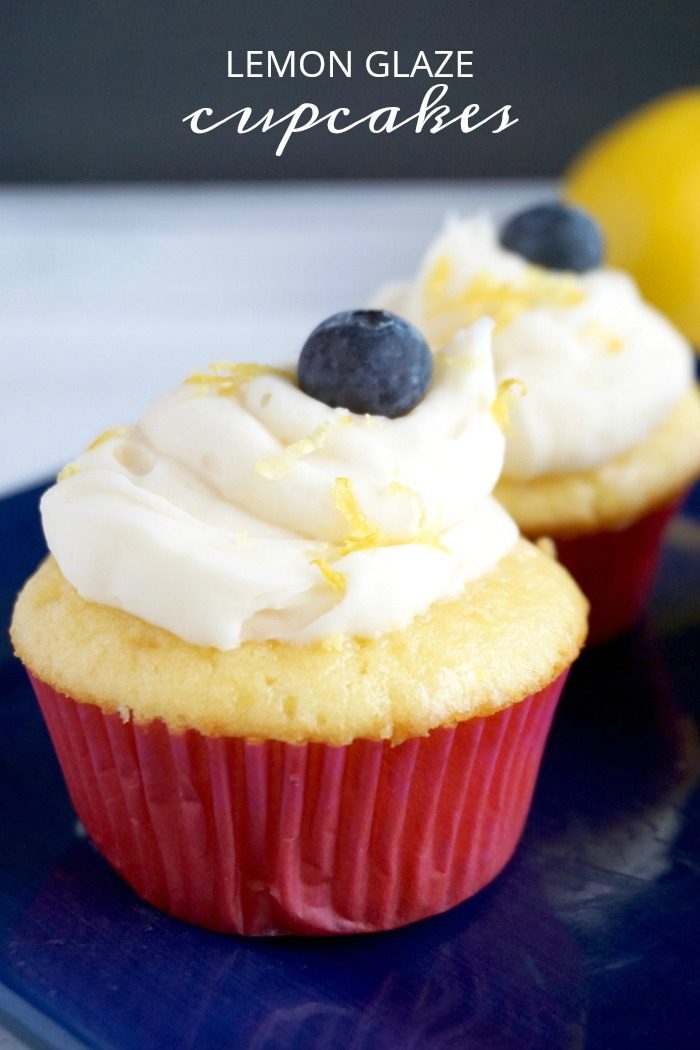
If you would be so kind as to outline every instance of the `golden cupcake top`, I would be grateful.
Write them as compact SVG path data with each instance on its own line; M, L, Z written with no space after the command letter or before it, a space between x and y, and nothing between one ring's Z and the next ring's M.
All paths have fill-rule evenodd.
M307 645L273 641L247 642L227 651L189 644L174 634L120 610L83 600L50 557L26 584L15 609L12 636L16 652L35 675L63 693L139 723L161 718L174 732L192 728L211 735L229 735L301 743L314 740L343 746L356 738L399 741L463 719L491 714L545 687L572 663L584 642L588 605L573 580L556 561L522 539L486 573L467 583L459 596L434 603L402 629L365 639L338 637Z

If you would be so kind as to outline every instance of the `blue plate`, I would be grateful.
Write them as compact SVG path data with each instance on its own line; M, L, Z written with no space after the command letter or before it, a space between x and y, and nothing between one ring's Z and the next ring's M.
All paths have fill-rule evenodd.
M515 857L502 876L474 899L444 915L392 933L333 939L246 940L209 933L168 918L140 902L81 836L29 684L11 652L4 628L0 639L0 1019L34 1046L128 1050L324 1048L467 1048L471 1050L698 1047L700 1014L700 696L700 527L695 524L700 492L670 531L650 619L627 637L583 657L573 672L550 739L527 831ZM38 489L0 501L0 623L8 623L14 594L44 553L37 512Z

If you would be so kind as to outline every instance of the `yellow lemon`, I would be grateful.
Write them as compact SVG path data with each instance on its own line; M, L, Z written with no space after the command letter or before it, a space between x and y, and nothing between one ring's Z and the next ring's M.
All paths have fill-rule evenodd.
M700 348L700 87L693 87L662 97L614 125L598 137L575 158L565 179L565 196L571 201L587 209L600 222L606 238L607 258L611 265L631 271L646 297L668 315L695 345Z

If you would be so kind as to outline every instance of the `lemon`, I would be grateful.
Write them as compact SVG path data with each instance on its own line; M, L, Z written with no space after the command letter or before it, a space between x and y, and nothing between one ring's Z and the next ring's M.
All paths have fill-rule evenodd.
M565 197L588 210L600 223L606 238L607 258L611 265L631 271L646 298L667 314L696 346L700 348L700 87L693 87L659 98L605 131L575 158L565 178Z

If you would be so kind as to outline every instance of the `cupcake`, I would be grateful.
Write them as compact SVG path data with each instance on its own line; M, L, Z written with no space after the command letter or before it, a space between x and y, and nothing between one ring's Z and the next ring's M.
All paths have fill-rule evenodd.
M26 584L16 603L12 626L14 648L29 672L79 817L97 847L142 898L175 916L215 930L247 934L328 934L389 929L443 911L479 890L505 866L522 831L556 699L586 632L586 602L570 576L552 559L519 536L514 522L491 495L502 465L506 441L493 413L498 401L488 320L477 323L434 357L415 328L386 312L358 311L329 319L310 334L295 373L254 365L218 363L151 404L136 425L109 430L71 465L42 499L41 512L50 555Z
M444 345L463 327L486 315L495 321L494 348L496 374L505 398L511 399L504 472L495 494L527 537L552 537L560 559L576 578L591 602L590 640L602 641L629 628L642 613L652 584L664 527L700 471L700 398L694 380L692 349L676 329L643 299L629 275L602 266L602 242L596 225L579 210L551 203L518 214L500 230L485 216L450 222L429 249L413 281L383 289L377 299L420 327L434 348Z

